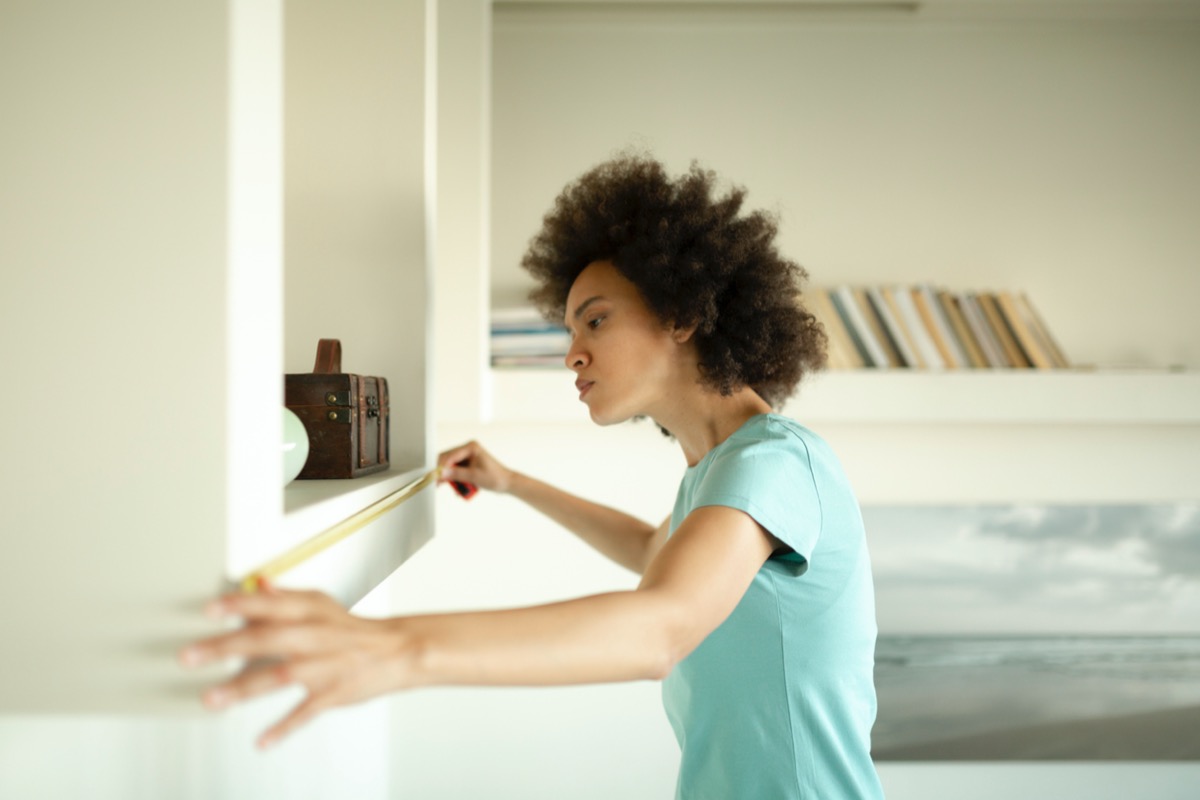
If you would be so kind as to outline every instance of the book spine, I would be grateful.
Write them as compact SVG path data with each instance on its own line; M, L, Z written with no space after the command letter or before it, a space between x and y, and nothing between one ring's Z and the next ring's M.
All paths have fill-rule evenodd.
M831 337L826 333L826 356L825 367L829 369L838 371L848 369L849 365L844 354L836 340Z
M492 332L491 341L494 347L498 346L516 349L537 348L565 353L570 345L570 336L566 331L556 330L552 331L527 333L507 332Z
M869 328L859 312L850 286L839 286L831 292L831 298L866 366L871 367L887 367L886 357L877 343L872 340Z
M941 290L936 293L937 299L951 327L967 358L967 365L973 368L985 368L989 365L983 354L980 346L976 340L963 315L956 296L948 290Z
M1038 369L1050 369L1054 366L1049 355L1043 351L1034 335L1026 323L1012 293L1005 291L996 292L996 301L1005 321L1022 351L1032 366Z
M867 296L880 321L885 332L898 355L902 366L916 369L919 365L919 360L911 343L888 303L882 291L877 287L870 287L867 291Z
M989 367L996 368L1006 368L1011 366L985 317L976 295L972 293L963 293L959 296L960 306L964 316L983 352Z
M857 359L863 367L871 367L870 357L854 329L850 326L849 317L842 307L842 301L837 295L835 290L830 290L828 296L842 328L848 336L854 352L857 354Z
M827 291L820 287L811 287L805 291L803 299L806 307L820 322L825 332L829 347L829 366L834 369L849 369L860 368L864 365L832 302Z
M893 299L901 311L903 319L917 346L919 354L929 369L946 369L946 363L932 337L926 327L913 299L912 291L906 287L889 287L884 292Z
M904 341L908 353L911 357L910 366L914 368L923 369L928 367L915 338L910 330L903 313L892 291L885 287L881 287L875 291L882 299L890 314L891 319L895 326L900 340Z
M863 288L852 289L859 311L866 322L874 340L878 343L887 361L887 366L894 368L906 366L884 326L869 297L867 290Z
M977 295L978 301L991 330L1003 349L1007 361L1012 368L1028 368L1030 364L1017 344L1012 334L1008 329L1001 313L995 297L992 293L984 292Z
M948 324L942 317L939 308L931 290L927 285L918 285L911 290L914 302L927 329L945 363L948 368L960 368L966 366L966 358L952 338Z
M1049 355L1054 366L1063 369L1071 367L1069 361L1046 325L1043 318L1036 310L1026 294L1022 292L1017 295L1017 303L1021 307L1033 333L1038 338L1044 349Z
M560 355L555 356L543 355L492 355L490 361L492 367L527 367L550 368L565 368L564 358Z

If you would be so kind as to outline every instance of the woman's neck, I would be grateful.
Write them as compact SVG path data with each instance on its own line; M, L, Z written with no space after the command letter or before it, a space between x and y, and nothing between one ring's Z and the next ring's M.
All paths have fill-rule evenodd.
M705 387L685 398L664 413L654 417L656 423L670 432L680 444L688 466L694 466L712 449L729 437L751 418L771 411L771 407L752 389L745 387L726 396Z

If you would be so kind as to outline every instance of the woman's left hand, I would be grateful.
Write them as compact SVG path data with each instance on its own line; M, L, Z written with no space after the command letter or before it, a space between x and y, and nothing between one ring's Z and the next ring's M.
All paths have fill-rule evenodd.
M197 666L228 658L247 658L246 667L234 678L205 692L203 700L208 708L219 709L296 683L307 689L307 698L259 738L259 747L269 747L325 710L366 700L404 687L412 658L395 621L367 619L350 614L332 598L320 592L282 590L268 587L254 594L229 594L209 604L205 613L213 617L241 617L245 623L241 629L192 643L179 652L179 659L185 666Z

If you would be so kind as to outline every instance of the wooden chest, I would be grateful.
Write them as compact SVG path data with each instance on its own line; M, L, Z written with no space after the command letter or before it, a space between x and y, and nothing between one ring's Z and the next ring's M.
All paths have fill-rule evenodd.
M387 379L341 372L341 345L339 340L321 339L313 373L285 375L285 405L301 419L309 436L309 457L298 479L335 479L357 477L388 469L389 463L389 408Z

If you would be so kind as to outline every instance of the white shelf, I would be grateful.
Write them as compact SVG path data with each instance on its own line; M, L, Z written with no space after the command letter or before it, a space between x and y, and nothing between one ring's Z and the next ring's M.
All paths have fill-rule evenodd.
M879 505L1115 503L1147 503L1196 500L1196 475L1200 473L1200 372L974 371L933 373L891 370L825 372L813 377L782 411L826 437L840 457L863 504ZM520 425L591 425L587 409L577 398L571 373L565 369L493 369L493 423Z
M278 579L281 586L318 589L337 597L345 606L357 603L433 536L433 487L428 487L410 497L393 510L292 569ZM226 578L233 584L267 563L421 477L428 471L423 468L405 470L394 468L361 478L338 480L296 480L284 487L281 514L250 536L243 537L230 552Z
M287 538L301 541L345 519L422 476L426 469L401 470L394 467L374 474L349 480L294 480L286 486L284 492L284 514L283 531Z
M1030 424L1034 425L1145 424L1200 424L1200 372L982 370L943 372L920 372L897 370L859 370L817 374L785 407L785 412L804 420L840 423L879 424Z
M355 604L433 536L434 486L429 486L416 493L385 515L291 570L280 580L280 584L320 589L331 594L347 605ZM424 476L426 469L393 469L356 479L334 480L293 481L284 491L284 513L278 536L263 544L258 561L246 566L245 572L305 541Z
M1200 425L1200 372L1138 371L1057 371L1007 370L927 372L896 370L825 371L807 380L782 411L808 424L917 425L921 424L1050 425ZM496 422L590 422L586 407L578 400L572 373L565 369L524 369L504 368L491 370L493 403L491 419Z

